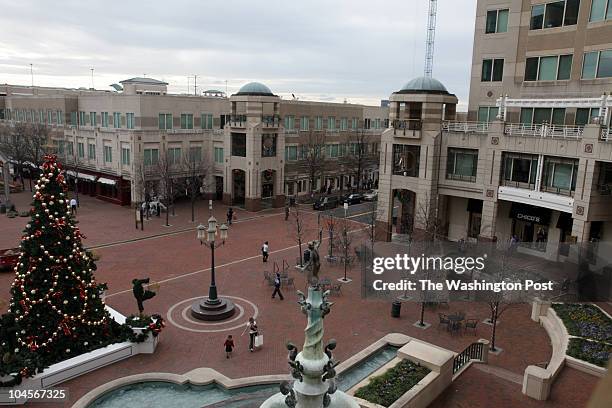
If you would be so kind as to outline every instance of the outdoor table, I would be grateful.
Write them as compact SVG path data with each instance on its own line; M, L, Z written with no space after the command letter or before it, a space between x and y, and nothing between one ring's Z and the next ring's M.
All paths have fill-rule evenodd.
M447 317L450 322L448 326L449 330L452 333L459 330L460 326L460 324L464 319L465 321L465 316L459 315L448 315Z

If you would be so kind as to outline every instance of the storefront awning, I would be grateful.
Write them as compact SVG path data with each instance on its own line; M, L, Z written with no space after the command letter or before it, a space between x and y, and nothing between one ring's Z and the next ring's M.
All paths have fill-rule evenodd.
M66 170L66 174L69 176L83 180L90 181L95 181L95 177L91 175L82 173L78 173L78 175L75 171L71 170Z
M551 210L546 208L538 207L520 203L513 202L510 213L510 218L516 219L543 225L548 225L550 222L551 214Z
M100 177L96 180L99 182L103 184L111 185L115 185L116 183L116 181L114 180L102 177Z

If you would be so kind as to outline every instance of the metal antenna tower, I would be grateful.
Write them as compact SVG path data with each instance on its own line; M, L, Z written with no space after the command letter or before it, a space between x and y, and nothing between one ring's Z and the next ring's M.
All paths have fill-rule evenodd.
M425 77L432 77L433 65L434 50L435 34L436 20L437 10L437 0L429 0L428 21L427 30L426 49L425 62L424 73Z

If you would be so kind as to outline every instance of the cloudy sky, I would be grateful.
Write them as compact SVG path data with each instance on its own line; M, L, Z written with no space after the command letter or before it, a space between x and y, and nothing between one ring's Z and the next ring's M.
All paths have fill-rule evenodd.
M266 0L146 1L21 0L3 3L0 15L0 83L31 84L30 63L33 67L34 84L42 86L91 87L93 67L93 85L99 89L108 89L110 84L131 77L145 75L170 82L170 92L194 92L192 76L197 75L198 90L214 88L234 92L248 80L266 83L277 94L289 98L293 92L299 99L377 104L413 77L423 74L428 0L319 0L297 1ZM467 103L476 0L439 0L434 65L434 75L459 97L463 106Z

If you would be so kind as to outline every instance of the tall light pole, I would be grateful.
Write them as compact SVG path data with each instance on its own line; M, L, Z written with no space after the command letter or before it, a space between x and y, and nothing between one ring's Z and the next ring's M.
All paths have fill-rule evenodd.
M34 83L33 70L33 65L34 64L30 63L31 82L31 86L34 87Z
M344 216L342 234L342 242L344 253L343 259L344 267L344 277L337 280L344 283L348 283L353 281L347 277L347 269L349 260L348 259L349 246L349 242L347 222L347 213L349 205L346 201L343 206L344 210Z
M223 320L232 316L235 312L235 306L229 299L219 298L216 284L215 275L215 250L226 243L228 226L223 223L219 229L221 242L216 242L217 228L217 220L211 215L208 221L208 228L201 224L197 228L197 238L200 242L211 250L211 278L208 297L200 299L192 304L191 311L193 317L200 320L211 321Z

